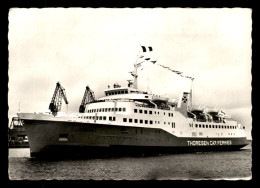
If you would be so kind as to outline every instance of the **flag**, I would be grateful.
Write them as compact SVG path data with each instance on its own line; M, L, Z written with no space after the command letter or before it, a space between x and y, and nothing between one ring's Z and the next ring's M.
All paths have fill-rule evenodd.
M141 45L143 52L152 51L153 50L152 47L149 46L147 50L147 47L143 46L142 46Z

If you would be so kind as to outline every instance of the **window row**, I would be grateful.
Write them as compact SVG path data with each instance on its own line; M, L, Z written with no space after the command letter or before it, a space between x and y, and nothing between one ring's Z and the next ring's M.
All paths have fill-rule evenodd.
M139 119L125 118L123 118L123 122L136 123L144 124L142 123L147 124L154 124L152 123L156 124L160 124L160 121L147 120ZM168 122L168 125L172 125L172 128L175 128L175 122ZM166 124L166 122L163 123Z
M104 112L112 112L117 111L121 112L121 111L125 112L126 110L126 108L101 108L97 109L93 109L87 110L87 113Z
M139 109L139 113L141 113L148 114L148 110L145 110ZM173 113L168 113L169 118L170 117L173 117ZM138 113L138 109L134 109L134 113ZM159 111L154 111L154 115L155 114L159 114ZM153 114L153 113L150 109L149 112L149 114ZM165 111L164 114L165 116Z
M190 124L190 127L201 128L215 128L230 129L236 129L236 126L221 125L209 125L199 124L195 124L195 126L192 125L194 124Z
M112 92L114 91L110 92L106 92L106 96L113 95L122 94L126 94L129 92L126 90L122 90L120 91L116 91Z
M106 116L79 116L78 118L86 119L95 120L106 120ZM109 121L116 121L116 117L109 116Z

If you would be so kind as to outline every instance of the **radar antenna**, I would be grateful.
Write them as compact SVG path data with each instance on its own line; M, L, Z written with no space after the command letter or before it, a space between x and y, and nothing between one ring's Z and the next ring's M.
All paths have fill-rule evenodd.
M79 112L82 113L86 112L85 111L86 106L87 104L92 102L96 100L95 99L94 92L88 87L90 86L86 86L86 88L81 104L79 108Z

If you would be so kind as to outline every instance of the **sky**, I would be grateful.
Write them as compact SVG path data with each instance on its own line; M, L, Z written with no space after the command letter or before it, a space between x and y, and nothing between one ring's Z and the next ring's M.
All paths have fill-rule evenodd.
M10 119L18 112L32 112L47 111L58 80L66 91L67 98L69 102L68 109L63 100L62 111L77 112L84 94L87 84L94 92L96 98L102 97L107 86L116 83L127 87L127 80L132 79L129 72L133 70L133 65L142 46L151 46L153 50L150 55L158 62L154 64L148 62L143 64L142 70L138 69L138 89L147 90L155 94L163 95L172 98L178 99L181 92L190 90L191 81L159 66L160 64L182 72L195 78L192 85L193 91L193 105L205 105L222 109L245 126L247 137L251 138L252 119L251 114L252 107L251 102L251 60L252 52L251 48L252 42L251 36L252 28L251 10L244 8L155 8L151 9L137 8L48 8L41 9L33 8L28 9L18 8L12 8L9 12L9 30L8 35L9 65L8 100L9 110L8 115Z

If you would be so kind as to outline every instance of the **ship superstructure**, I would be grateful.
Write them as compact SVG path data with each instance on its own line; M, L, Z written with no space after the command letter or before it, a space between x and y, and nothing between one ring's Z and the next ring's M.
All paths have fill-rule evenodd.
M183 92L178 100L146 92L138 89L138 70L140 62L134 63L134 70L131 74L135 80L128 80L127 87L122 87L117 83L105 90L102 98L95 99L94 92L87 86L82 102L79 109L79 113L72 113L68 114L55 111L46 113L18 113L19 118L23 120L25 129L29 139L29 143L31 152L31 156L35 156L61 150L66 152L70 150L74 151L79 150L89 153L93 153L105 151L131 152L158 151L162 152L167 151L197 151L220 150L229 150L238 149L244 147L247 143L245 131L245 127L229 117L223 111L216 109L198 108L192 107L192 99L191 92Z

